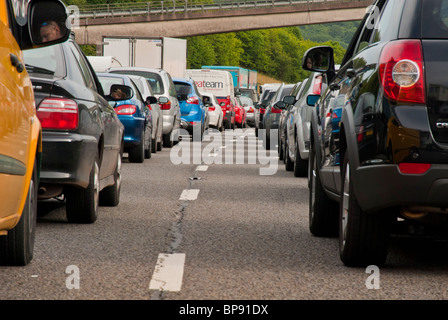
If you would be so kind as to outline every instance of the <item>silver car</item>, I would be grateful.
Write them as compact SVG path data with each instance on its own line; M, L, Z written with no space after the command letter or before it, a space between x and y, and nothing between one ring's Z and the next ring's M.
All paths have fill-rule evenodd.
M158 69L139 67L114 67L105 71L112 73L118 73L130 75L136 75L144 77L148 80L154 95L158 100L163 117L163 147L172 147L177 140L176 136L179 132L181 119L179 101L178 103L177 94L172 79L169 73L162 69Z
M147 100L148 106L150 106L153 124L152 137L152 154L162 150L163 138L163 118L162 111L158 103L151 103ZM134 75L129 75L129 76L137 87L142 95L143 99L147 99L148 97L154 96L150 85L147 79L143 77Z

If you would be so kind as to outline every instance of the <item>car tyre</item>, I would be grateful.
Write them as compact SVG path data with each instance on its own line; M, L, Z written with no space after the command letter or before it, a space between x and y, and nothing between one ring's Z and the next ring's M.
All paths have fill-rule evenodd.
M381 265L385 262L387 255L389 238L393 215L391 211L387 210L383 212L366 214L361 208L354 193L354 187L350 179L350 163L346 152L344 159L342 177L342 191L340 205L339 230L339 248L340 258L346 266L360 267L370 265Z
M312 145L311 147L309 161L309 229L312 234L319 237L335 237L338 233L338 204L327 196L321 182L317 165L317 158Z
M308 168L308 161L303 159L300 155L300 152L298 142L297 140L295 151L295 159L293 165L293 172L295 177L303 177L307 176Z
M99 201L99 172L98 157L95 157L94 163L93 163L89 178L89 184L87 188L75 187L68 187L65 192L66 200L66 214L67 220L71 223L92 223L97 221Z
M145 148L144 154L144 158L146 159L150 159L152 155L153 149L153 145L152 132L150 131L148 140L148 144L147 148Z
M173 147L173 141L171 136L173 131L171 131L167 134L164 134L163 137L163 147L167 147L169 148Z
M24 266L30 263L33 257L37 219L37 196L38 182L37 169L38 171L37 161L35 161L25 204L18 224L11 230L9 230L7 236L0 236L0 265Z
M278 148L279 160L283 160L284 158L284 153L283 146L281 138L280 137L278 144Z
M114 184L103 189L100 193L100 205L113 207L118 205L120 200L121 186L121 176L122 160L122 156L123 152L121 150L117 158L117 162L116 167L114 173Z
M289 140L287 137L285 140L285 152L284 156L285 170L288 171L292 171L294 167L294 163L291 159L289 155Z
M143 163L145 158L145 143L144 141L145 133L142 131L140 139L140 143L137 145L132 146L132 147L129 151L129 162L136 163Z

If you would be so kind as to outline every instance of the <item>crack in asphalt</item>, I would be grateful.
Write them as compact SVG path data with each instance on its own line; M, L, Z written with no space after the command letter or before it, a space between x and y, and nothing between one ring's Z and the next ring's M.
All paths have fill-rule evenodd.
M177 251L181 243L182 239L182 229L184 218L186 214L186 210L188 206L189 201L187 200L180 201L178 209L174 213L175 219L168 230L166 237L168 241L168 249L165 251L169 254L177 253ZM165 296L163 290L154 290L151 296L151 300L163 300ZM189 178L189 185L187 189L191 189L194 185L195 181L202 179L197 176L196 166L193 172L193 176Z

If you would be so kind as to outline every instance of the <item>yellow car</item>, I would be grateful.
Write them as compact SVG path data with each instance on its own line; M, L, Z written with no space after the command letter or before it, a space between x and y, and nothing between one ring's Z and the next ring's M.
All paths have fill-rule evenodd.
M41 150L41 126L36 114L34 99L33 88L24 64L22 50L58 43L67 40L70 31L67 27L67 13L64 5L60 1L16 0L0 0L0 138L0 265L27 265L31 260L33 255L37 210L37 192L40 166L39 162ZM45 29L50 20L62 26L57 30L51 30ZM46 37L51 31L53 38Z

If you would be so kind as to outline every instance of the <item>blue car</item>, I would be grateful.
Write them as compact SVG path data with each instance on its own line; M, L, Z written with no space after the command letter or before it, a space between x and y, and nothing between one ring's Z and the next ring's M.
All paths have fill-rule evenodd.
M146 159L151 158L152 128L152 117L151 112L136 86L130 78L126 75L106 73L97 73L98 78L103 88L104 93L107 99L114 109L125 128L124 137L124 152L128 153L128 158L130 162L141 163Z
M173 82L175 86L180 107L181 115L181 127L189 132L193 136L193 140L197 140L201 141L204 132L207 126L208 115L207 114L207 110L203 102L202 96L199 92L195 83L191 78L173 78Z

